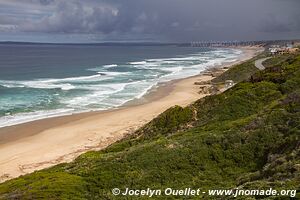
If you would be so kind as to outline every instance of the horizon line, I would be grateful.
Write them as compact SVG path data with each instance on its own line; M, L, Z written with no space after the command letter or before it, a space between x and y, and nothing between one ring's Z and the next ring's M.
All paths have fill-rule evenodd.
M0 41L0 44L21 44L46 45L100 45L121 44L126 45L130 44L135 45L141 44L154 45L179 45L190 44L193 42L207 43L220 42L239 42L243 43L250 42L260 43L269 42L281 42L296 41L300 42L300 39L277 39L273 40L208 40L184 42L162 42L152 41L154 42L147 41L143 42L139 41L113 41L97 42L93 42L89 43L81 42L75 43L77 42L72 43L68 42L67 43L55 42L41 42L21 41L9 41L11 40L4 41Z

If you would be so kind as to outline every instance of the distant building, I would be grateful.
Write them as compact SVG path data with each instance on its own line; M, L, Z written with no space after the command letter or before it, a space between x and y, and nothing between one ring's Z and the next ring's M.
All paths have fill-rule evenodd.
M278 49L276 48L269 48L269 52L273 55L277 55L278 53Z
M288 44L283 47L278 46L280 45L272 45L270 49L269 47L269 52L273 55L280 55L288 53L295 53L299 51L299 48L295 48L292 44Z
M263 43L262 42L254 41L195 41L190 43L190 45L193 47L227 47L244 46L250 46L259 45L263 45Z

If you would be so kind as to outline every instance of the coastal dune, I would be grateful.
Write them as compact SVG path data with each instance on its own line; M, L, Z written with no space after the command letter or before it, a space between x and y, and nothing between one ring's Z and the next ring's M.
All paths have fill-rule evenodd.
M196 82L206 82L212 80L213 76L200 74L200 75L184 79L169 82L162 85L155 89L138 101L134 101L117 109L107 111L91 112L66 116L44 119L27 123L0 129L0 182L55 165L64 162L69 162L75 159L79 155L90 150L100 150L117 141L126 135L131 133L145 124L170 107L175 105L186 106L208 94L199 93L199 85L193 84ZM243 48L243 53L237 62L228 64L232 65L251 58L262 50L259 48ZM218 68L226 67L223 65Z

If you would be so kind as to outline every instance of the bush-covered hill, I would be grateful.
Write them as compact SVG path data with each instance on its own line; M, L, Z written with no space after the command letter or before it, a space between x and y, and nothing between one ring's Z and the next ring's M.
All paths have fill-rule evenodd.
M284 55L265 62L268 68L261 72L257 72L246 81L241 82L232 88L221 94L204 98L185 108L177 106L169 109L143 127L134 134L122 140L99 152L89 152L82 155L73 162L68 164L63 164L11 180L0 185L0 199L134 199L133 197L115 196L111 193L112 188L155 189L171 188L180 189L188 187L193 188L200 188L204 191L210 189L231 189L236 187L254 189L296 189L300 191L300 55ZM157 196L152 199L226 199L232 197L208 196L203 193L201 197L163 196ZM228 78L233 75L230 71L243 73L245 66L253 66L252 60L247 63L236 66L229 70ZM257 197L252 198L284 199L289 197ZM147 197L139 197L135 199L150 199ZM235 199L250 199L241 196Z

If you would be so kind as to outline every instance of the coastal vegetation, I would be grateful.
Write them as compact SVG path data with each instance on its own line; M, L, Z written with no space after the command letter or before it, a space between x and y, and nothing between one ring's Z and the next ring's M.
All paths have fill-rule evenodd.
M259 71L255 66L255 64L254 64L256 60L262 58L267 57L267 53L262 53L247 61L230 68L230 70L228 70L223 73L219 76L212 80L213 83L217 83L224 82L227 80L233 80L235 83L247 80L255 73Z
M264 63L267 68L263 71L258 71L254 65L254 59L235 66L213 81L219 82L230 79L240 83L220 94L208 96L184 108L177 106L170 108L134 133L103 150L85 153L69 164L62 164L8 181L0 185L0 199L130 199L135 197L115 196L110 192L114 188L119 188L123 191L127 188L139 189L190 188L200 188L204 191L211 189L232 189L237 187L247 189L284 189L297 190L299 199L300 180L300 55L283 55L272 58ZM188 199L231 199L231 196L209 196L202 194L202 196L185 198ZM289 196L283 197L254 196L253 198L266 199L289 199ZM182 196L157 196L153 199L182 199ZM235 199L249 199L249 197L240 196ZM148 199L148 197L138 197L135 199Z

